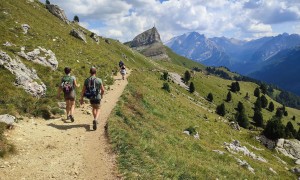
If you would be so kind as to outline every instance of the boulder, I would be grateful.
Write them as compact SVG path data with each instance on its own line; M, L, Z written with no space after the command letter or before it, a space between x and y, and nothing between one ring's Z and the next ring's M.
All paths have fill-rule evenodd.
M241 166L247 169L252 173L255 174L254 169L250 166L249 162L248 164L245 160L238 159L240 158L235 158L240 166Z
M21 26L23 30L23 33L26 34L27 34L27 33L30 28L31 27L27 24L22 24Z
M276 146L276 142L272 140L269 139L263 135L259 135L261 136L257 136L256 139L257 140L259 141L269 149L274 149Z
M291 140L283 139L279 139L277 143L277 147L275 149L279 152L280 152L286 156L287 156L293 159L300 159L300 141L299 141L296 139L289 139Z
M99 41L99 36L98 38L97 34L93 33L92 32L90 36L98 45Z
M292 172L298 175L300 175L300 168L294 167L296 168L292 168L291 171Z
M62 10L59 6L51 4L47 4L46 7L49 11L51 13L55 16L59 18L61 20L68 24L70 23L65 14L63 8Z
M300 159L297 159L295 162L295 164L300 165Z
M25 66L18 58L14 59L13 59L6 53L0 50L0 64L2 65L13 74L17 77L16 78L15 85L22 88L28 93L35 97L40 97L45 95L46 91L46 85L41 81L36 72L34 69L30 69ZM42 83L39 83L37 82L41 82Z
M87 43L85 35L84 36L83 32L73 29L70 31L70 35L71 35L85 42L86 43Z
M8 125L12 125L15 121L16 118L14 116L7 114L3 114L5 115L0 115L0 122L2 122Z
M50 50L44 49L46 48L39 47L30 52L25 53L25 47L21 47L21 52L16 53L20 56L30 61L32 61L36 63L41 64L41 65L50 67L52 70L56 70L58 67L58 62L54 53ZM43 56L40 54L44 54Z
M105 39L105 42L108 44L110 44L110 41L107 39Z
M231 121L230 124L229 124L232 129L240 131L240 126L238 125L239 124L233 121Z

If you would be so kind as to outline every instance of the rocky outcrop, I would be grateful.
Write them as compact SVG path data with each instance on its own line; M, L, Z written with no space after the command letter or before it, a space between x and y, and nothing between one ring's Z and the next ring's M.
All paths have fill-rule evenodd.
M243 160L240 159L235 157L235 158L239 165L247 169L252 173L255 174L254 170L251 166L247 161Z
M154 27L142 33L135 37L132 41L125 43L126 44L130 46L132 48L140 52L147 57L149 57L153 59L166 59L168 60L169 58L166 52L166 50L161 41L160 36L156 28Z
M98 45L99 41L99 38L97 34L93 33L92 32L90 36Z
M5 115L0 115L0 122L2 122L8 125L12 125L15 121L16 118L14 116L7 114L3 114Z
M15 44L11 43L7 41L5 41L7 42L2 45L8 47L15 46Z
M36 97L40 97L45 95L46 91L46 85L43 83L41 81L36 72L34 69L30 69L25 66L18 58L14 59L13 59L6 53L0 50L0 65L4 66L9 71L16 76L16 78L15 85L22 88L27 92L33 96ZM41 83L37 83L40 82L41 82Z
M51 13L55 16L59 18L61 20L68 24L70 23L65 14L63 8L62 10L59 6L51 4L47 4L46 7L49 11Z
M20 56L30 61L32 61L36 63L40 64L44 66L47 66L55 70L58 68L58 62L54 53L50 50L44 49L46 48L39 47L30 52L25 53L25 49L26 48L22 47L20 52L16 53ZM43 57L42 55L43 53Z
M261 136L257 136L256 139L257 140L259 141L269 149L274 149L276 146L276 142L267 138L263 135L259 135Z
M239 152L243 153L243 155L250 157L253 159L263 162L267 162L267 160L262 157L258 156L252 152L251 152L246 148L248 147L242 146L241 146L240 142L236 140L235 140L231 143L226 143L225 141L224 145L226 150L234 154L234 153Z
M21 26L23 30L23 33L26 34L27 34L27 33L30 28L31 27L27 24L22 24Z
M87 43L86 38L83 32L82 32L78 30L73 29L70 31L70 35L71 35L85 42L86 43Z
M300 141L299 141L295 139L289 139L291 140L283 139L279 139L277 142L276 147L275 149L280 152L286 156L287 156L293 159L300 159Z

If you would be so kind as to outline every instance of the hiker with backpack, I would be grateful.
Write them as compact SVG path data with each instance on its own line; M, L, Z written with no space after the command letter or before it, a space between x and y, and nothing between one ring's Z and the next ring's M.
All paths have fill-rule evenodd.
M93 129L96 130L97 128L98 120L100 113L100 104L104 94L104 87L101 79L96 77L96 69L97 68L93 67L91 68L90 69L90 74L91 76L84 81L84 85L81 94L80 103L82 106L83 102L83 97L90 99L90 103L92 107L93 121Z
M123 81L125 78L126 72L126 68L124 64L120 67L120 72L122 76Z
M73 121L74 123L74 115L73 117L75 107L75 103L76 95L75 88L80 86L77 84L75 76L71 76L70 73L71 73L71 69L70 67L66 67L64 68L65 76L62 77L60 87L59 85L57 97L59 100L60 96L62 90L64 94L65 103L66 101L66 106L67 120L70 119L72 123Z

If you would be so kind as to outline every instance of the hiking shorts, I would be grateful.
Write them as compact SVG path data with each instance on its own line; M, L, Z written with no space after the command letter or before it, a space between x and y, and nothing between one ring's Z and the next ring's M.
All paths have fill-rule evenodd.
M75 92L73 91L70 93L65 93L64 96L65 100L75 101Z
M93 109L100 109L101 100L90 100L90 103Z

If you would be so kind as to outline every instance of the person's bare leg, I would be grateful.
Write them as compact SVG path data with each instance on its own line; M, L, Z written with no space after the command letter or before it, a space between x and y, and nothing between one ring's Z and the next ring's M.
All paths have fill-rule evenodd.
M75 106L75 99L74 101L70 101L70 115L72 115L73 117Z
M97 122L100 114L100 109L96 109L95 118L95 119Z
M67 118L70 114L70 100L66 100L66 108Z

